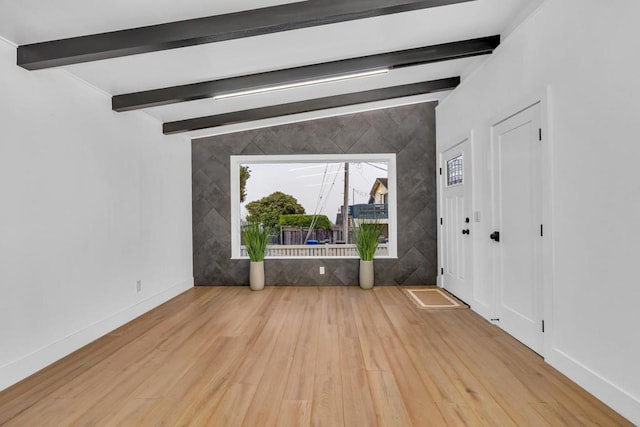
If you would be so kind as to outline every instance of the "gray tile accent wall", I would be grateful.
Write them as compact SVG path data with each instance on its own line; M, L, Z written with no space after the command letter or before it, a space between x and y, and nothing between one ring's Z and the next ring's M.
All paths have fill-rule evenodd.
M231 260L229 155L378 153L397 152L398 216L398 259L380 259L375 261L375 285L426 285L435 283L437 272L436 210L435 103L423 103L341 116L193 140L192 147L194 280L196 285L248 285L249 260ZM354 259L275 260L267 259L265 263L266 285L358 285L358 261ZM320 265L325 266L325 275L318 274Z

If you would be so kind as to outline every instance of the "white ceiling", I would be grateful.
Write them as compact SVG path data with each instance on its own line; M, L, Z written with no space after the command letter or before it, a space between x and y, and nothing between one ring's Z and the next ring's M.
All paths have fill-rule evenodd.
M469 2L379 17L196 46L79 64L63 67L68 72L109 95L113 95L272 70L498 34L504 37L545 0L477 0ZM16 45L84 35L264 7L291 2L284 0L198 0L177 2L173 0L0 0L0 37ZM286 90L225 100L202 100L146 109L147 113L160 121L171 121L339 94L461 75L463 78L483 60L477 57L394 70L385 75ZM47 68L33 73L53 72Z

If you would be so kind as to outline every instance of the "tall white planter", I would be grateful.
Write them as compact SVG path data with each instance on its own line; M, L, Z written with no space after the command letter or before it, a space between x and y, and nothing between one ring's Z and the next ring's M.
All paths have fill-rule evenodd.
M258 291L264 289L265 282L264 263L263 261L256 262L252 261L250 263L250 275L249 282L251 290Z
M374 285L374 267L373 260L367 261L360 260L359 271L359 284L362 289L372 289Z

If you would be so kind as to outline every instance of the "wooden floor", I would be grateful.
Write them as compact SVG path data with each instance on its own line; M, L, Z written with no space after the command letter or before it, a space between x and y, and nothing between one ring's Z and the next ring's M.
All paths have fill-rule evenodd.
M289 426L459 426L632 425L545 363L534 353L469 310L424 311L417 308L400 289L384 286L368 292L355 287L269 287L258 293L241 287L194 288L0 394L0 426L128 425Z

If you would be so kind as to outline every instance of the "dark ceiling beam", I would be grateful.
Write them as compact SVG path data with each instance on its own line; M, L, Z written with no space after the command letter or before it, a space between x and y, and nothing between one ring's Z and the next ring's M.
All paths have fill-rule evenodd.
M300 2L207 17L71 38L18 46L17 64L25 69L34 70L171 49L267 34L398 13L465 2L474 0L310 0Z
M359 92L302 101L259 108L164 123L162 132L166 135L234 124L290 115L365 103L410 96L436 92L454 89L460 82L459 76L443 79Z
M500 44L500 35L487 37L367 56L255 74L138 92L112 96L112 109L120 112L209 98L219 95L241 91L257 89L291 83L295 83L385 68L392 69L481 55L490 54Z

